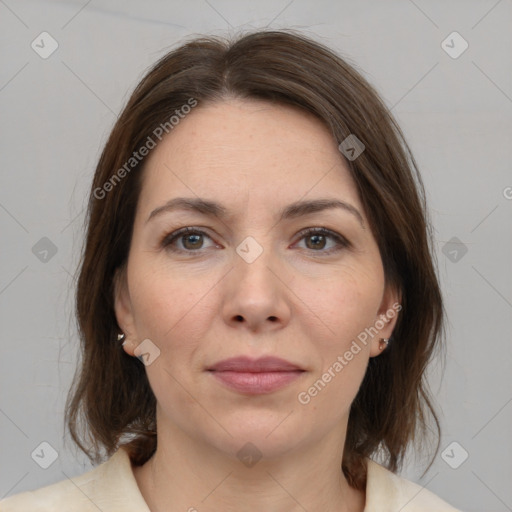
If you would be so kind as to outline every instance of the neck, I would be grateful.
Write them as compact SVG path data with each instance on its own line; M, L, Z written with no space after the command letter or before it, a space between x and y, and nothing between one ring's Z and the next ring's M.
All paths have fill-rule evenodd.
M313 444L294 448L279 456L258 458L261 453L249 444L239 456L230 457L217 448L197 441L179 429L166 427L164 431L158 431L158 447L152 458L142 466L134 468L134 475L145 501L152 512L212 512L217 510L244 512L263 510L270 512L300 512L306 511L339 512L344 511L363 512L366 493L354 489L349 486L341 470L342 450L345 438L340 439L339 431L323 437Z

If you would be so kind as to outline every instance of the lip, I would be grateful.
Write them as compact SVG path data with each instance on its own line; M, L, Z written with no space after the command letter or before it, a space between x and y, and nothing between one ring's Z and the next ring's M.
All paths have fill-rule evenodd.
M215 378L228 387L241 393L254 395L259 394L264 394L273 392L284 387L301 376L305 370L290 362L280 358L268 356L257 359L252 359L248 357L239 357L227 359L219 362L207 369Z
M241 356L219 361L207 369L210 371L216 371L247 372L255 373L262 372L278 372L303 370L298 366L286 360L271 356L262 357L255 359L245 356Z

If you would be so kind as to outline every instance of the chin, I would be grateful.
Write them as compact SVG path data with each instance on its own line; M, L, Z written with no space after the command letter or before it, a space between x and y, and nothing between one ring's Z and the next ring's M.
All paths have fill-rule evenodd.
M221 422L232 436L222 435L223 441L215 440L223 447L217 446L222 450L233 454L239 458L238 451L259 452L266 458L279 457L295 447L300 442L297 433L305 434L305 429L294 425L298 418L293 418L294 414L289 414L293 409L288 410L281 409L277 415L275 411L266 411L258 410L239 412Z

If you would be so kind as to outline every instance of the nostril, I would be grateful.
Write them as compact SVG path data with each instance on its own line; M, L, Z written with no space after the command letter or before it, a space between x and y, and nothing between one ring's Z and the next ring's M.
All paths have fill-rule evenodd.
M243 317L241 315L237 315L235 318L235 320L241 322L243 321Z

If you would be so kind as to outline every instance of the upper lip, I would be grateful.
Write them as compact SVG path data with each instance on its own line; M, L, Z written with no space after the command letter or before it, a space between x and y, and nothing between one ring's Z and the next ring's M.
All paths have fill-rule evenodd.
M303 371L303 369L296 365L286 360L276 357L268 356L255 359L245 356L226 359L218 362L211 366L206 370L213 371L252 372L250 373L267 372L292 371Z

